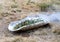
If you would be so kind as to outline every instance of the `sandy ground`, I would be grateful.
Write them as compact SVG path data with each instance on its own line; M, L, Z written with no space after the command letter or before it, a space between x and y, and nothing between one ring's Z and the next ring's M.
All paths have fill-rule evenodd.
M0 42L60 42L60 34L57 34L60 31L59 27L60 28L60 24L59 23L58 24L57 23L51 23L51 25L45 25L45 26L42 26L36 29L33 29L33 30L28 30L28 31L11 32L8 30L8 26L10 22L14 21L19 20L27 16L27 15L31 15L29 14L31 12L35 13L35 12L40 12L39 8L34 5L32 6L31 5L24 5L24 4L22 4L23 3L23 1L19 0L19 2L17 4L21 4L21 5L18 6L17 8L10 8L11 3L13 3L12 0L10 1L8 0L5 1L4 0L0 0L2 5L0 8L2 9L0 10ZM57 31L57 33L53 33L56 30ZM7 3L6 1L8 1ZM10 4L9 2L11 2ZM49 12L50 14L51 12ZM4 4L4 3L6 3ZM5 6L3 7L3 6ZM26 6L28 6L26 7ZM58 28L56 29L56 28ZM24 1L25 1L25 0ZM6 4L6 5L5 5ZM1 7L2 7L2 8ZM18 10L18 11L17 11ZM59 31L58 30L59 30Z
M60 25L58 24L54 25L53 23L50 27L50 25L46 25L36 29L26 31L20 32L22 31L16 32L10 32L8 29L8 25L12 20L8 19L7 21L4 17L1 21L0 19L0 41L3 42L60 42L60 35L58 34L53 33L53 32L56 28L60 28ZM23 15L22 14L22 16L23 16ZM15 20L13 20L13 21L14 21ZM58 30L57 29L57 31L58 31Z

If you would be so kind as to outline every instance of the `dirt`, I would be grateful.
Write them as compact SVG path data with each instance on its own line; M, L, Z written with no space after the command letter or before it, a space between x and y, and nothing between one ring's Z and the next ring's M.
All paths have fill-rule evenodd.
M14 17L13 20L12 19L7 19L5 17L0 20L0 40L1 42L59 42L60 41L60 34L55 34L55 33L53 33L54 30L59 31L55 29L56 27L57 26L58 29L60 27L59 24L54 25L54 24L51 24L51 25L46 25L36 29L28 30L28 31L11 32L8 30L8 26L10 22L15 21L20 19L17 19L15 20ZM17 18L19 18L18 16ZM23 15L20 15L23 16ZM8 18L8 17L7 17ZM58 25L58 26L57 25ZM54 27L54 28L53 28ZM53 31L52 30L53 30Z
M17 5L18 3L18 7L16 8L10 8L10 5L14 3L13 1L12 3L12 0L11 1L7 0L3 1L5 0L0 0L1 1L0 5L1 3L3 8L0 10L0 42L60 42L60 34L53 33L55 32L53 31L57 31L60 32L60 31L59 27L60 29L60 24L59 23L57 24L58 23L53 23L39 27L39 28L25 31L14 32L10 32L8 29L8 26L10 22L19 20L27 16L27 15L31 15L29 13L33 12L34 14L32 14L33 16L36 12L40 12L41 14L41 12L38 7L37 7L34 5L24 5L24 2L22 2L26 0L21 1L21 0L16 1L18 2ZM48 12L51 13L53 12ZM7 1L8 1L8 2L7 3ZM9 4L9 2L10 2L10 3ZM23 4L22 5L22 3L23 3ZM7 7L7 8L6 9L6 7ZM17 12L17 10L18 10L18 11ZM57 29L56 30L56 28L57 28ZM59 31L58 30L59 28Z

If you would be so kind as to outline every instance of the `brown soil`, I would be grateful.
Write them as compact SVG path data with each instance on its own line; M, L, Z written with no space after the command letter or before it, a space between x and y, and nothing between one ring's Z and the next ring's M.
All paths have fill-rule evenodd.
M1 13L0 13L0 42L60 42L60 34L57 34L53 32L56 31L60 32L60 29L59 29L60 28L60 24L58 23L57 25L56 23L53 23L49 25L42 26L36 29L28 30L28 31L11 32L8 30L8 26L10 22L14 21L19 20L27 16L27 15L31 15L29 14L31 12L35 13L35 12L40 12L39 8L34 5L32 7L31 5L24 5L24 4L22 4L23 1L19 0L19 2L17 4L19 4L19 6L17 8L10 8L11 3L13 3L12 0L10 1L11 3L10 4L8 0L5 0L8 1L7 3L4 0L1 0L3 3L2 4L3 9L1 9ZM4 5L4 1L6 5ZM20 6L22 6L20 7ZM17 10L19 10L17 11ZM58 30L59 29L59 31ZM8 3L8 4L7 3ZM21 4L21 5L20 4ZM7 7L7 8L6 8ZM28 7L29 7L29 8ZM50 13L50 12L49 12ZM57 29L56 29L57 28Z

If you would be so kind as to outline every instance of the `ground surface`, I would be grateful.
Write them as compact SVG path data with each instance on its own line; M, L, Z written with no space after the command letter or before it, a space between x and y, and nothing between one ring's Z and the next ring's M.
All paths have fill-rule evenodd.
M7 0L3 1L5 0L0 0L1 1L0 4L2 4L0 7L0 42L60 42L60 35L58 34L53 33L53 32L56 28L60 28L60 24L58 23L59 24L54 23L56 24L52 23L51 25L46 25L36 29L26 31L22 32L21 31L19 32L11 32L8 30L8 26L10 22L14 21L19 20L27 16L27 14L28 16L30 12L36 13L34 12L40 12L39 8L34 5L27 5L21 4L25 2L22 2L26 0L21 0L23 1L19 0L17 1L18 3L17 2L18 6L17 4L18 7L11 8L12 3L13 5L17 5L13 2L11 1L13 0L9 1L11 0ZM49 13L51 13L50 11ZM50 1L49 0L49 2L50 2ZM58 31L58 30L57 29L57 31ZM59 31L60 31L60 30L59 29Z

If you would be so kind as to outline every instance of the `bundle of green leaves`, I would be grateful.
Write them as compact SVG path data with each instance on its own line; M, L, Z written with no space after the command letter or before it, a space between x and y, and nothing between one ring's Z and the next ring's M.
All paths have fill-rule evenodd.
M40 19L35 19L33 20L25 20L25 21L20 23L13 28L16 29L17 29L24 26L34 24L38 22L44 21Z

